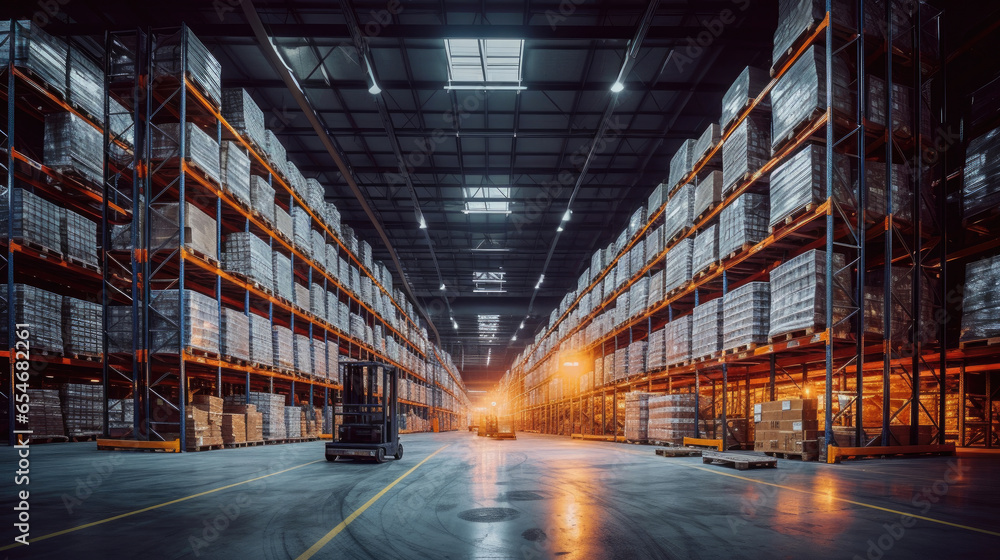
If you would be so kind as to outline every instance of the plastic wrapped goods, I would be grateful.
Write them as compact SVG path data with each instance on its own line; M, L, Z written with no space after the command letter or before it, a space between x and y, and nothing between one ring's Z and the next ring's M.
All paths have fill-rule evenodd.
M29 428L32 432L32 437L37 439L56 436L65 436L65 428L61 410L59 390L27 389L26 393L30 404L27 412Z
M272 251L273 288L276 294L290 301L294 300L295 294L293 284L293 272L290 258L277 251Z
M770 180L770 226L776 227L782 224L787 217L793 216L809 205L818 205L825 201L827 189L826 183L827 153L824 145L808 144L785 161L772 172ZM833 188L834 198L839 201L846 202L854 198L848 191L848 184L842 171L849 165L841 154L835 154L835 161L839 162L833 175L834 183Z
M625 438L627 441L644 442L648 440L648 420L649 410L648 405L650 393L633 391L625 394Z
M691 227L693 222L694 200L694 193L695 187L693 183L689 183L682 186L667 203L664 218L663 234L665 242L671 240Z
M723 175L721 171L713 171L705 176L702 180L698 182L695 191L693 215L696 218L700 217L710 209L719 204L722 200L722 195Z
M691 172L693 163L692 158L695 141L694 139L687 139L682 142L671 159L667 184L672 188L676 186L688 176Z
M295 369L295 363L293 335L290 329L279 325L274 325L272 328L272 337L274 361L274 365L279 368L286 369Z
M708 357L721 350L722 348L724 330L723 325L723 298L718 298L701 304L694 308L692 316L692 341L691 358L697 358Z
M265 440L286 439L285 420L285 408L286 396L282 395L267 393L250 392L248 396L249 404L254 405L261 415L262 425L262 435Z
M275 191L264 178L254 175L251 179L250 187L251 205L253 209L261 214L269 223L274 224L276 219L275 212Z
M648 233L645 239L645 249L644 264L647 264L653 261L662 253L664 246L664 240L663 235L664 229L662 225Z
M302 375L312 375L312 340L309 336L300 334L294 334L294 358L295 368L298 373Z
M107 327L108 339L108 353L131 353L133 350L133 331L132 306L109 306L108 311L108 323Z
M776 84L770 93L771 98L773 119L772 125L771 146L776 149L789 140L797 126L808 121L827 108L826 89L826 69L825 46L813 46L797 60L789 70ZM833 109L845 115L853 115L854 97L851 87L852 78L850 69L842 56L834 56L833 80Z
M8 209L6 196L0 197L0 236L6 238L8 231L8 218L12 216L13 220L13 235L15 239L37 244L59 253L62 247L60 227L66 210L59 206L28 191L19 188L15 188L10 191L13 210ZM96 238L91 243L96 248Z
M309 286L310 295L309 300L309 309L315 316L326 321L327 317L326 305L327 293L321 284L314 283Z
M306 256L310 256L312 252L311 223L311 218L304 208L297 206L292 206L290 214L293 224L293 242Z
M896 219L904 221L911 221L913 214L913 197L914 187L910 182L910 176L906 165L898 164L893 164L891 168L892 172L892 211ZM886 163L873 161L865 161L866 185L868 191L867 204L868 213L875 216L883 216L887 215L886 184Z
M1000 283L1000 257L993 257L966 264L966 283L962 305L961 340L966 341L1000 336L1000 294L996 288Z
M677 364L691 359L692 333L692 315L689 314L670 322L665 326L666 332L665 336L666 340L666 356L665 360L668 365Z
M646 372L646 359L647 341L638 341L631 343L628 347L628 367L629 375L638 375Z
M327 358L327 370L329 373L329 378L332 382L341 383L339 363L340 359L339 350L339 341L335 338L328 338L326 346Z
M771 307L769 336L773 337L805 329L812 329L826 324L825 298L826 274L826 251L811 250L789 260L776 268L770 273ZM834 285L834 321L845 314L845 295L839 285ZM844 256L835 252L833 259L835 269L841 269L844 265Z
M104 116L104 73L102 68L96 63L76 44L69 45L67 100L70 104L80 108L89 115L99 124L103 124Z
M654 188L647 201L647 207L651 217L666 201L671 187L665 182L660 184L655 188ZM599 270L600 265L595 267L592 261L592 269Z
M67 436L74 437L99 435L103 433L104 401L104 387L99 384L74 384L68 383L60 386L60 396L61 408Z
M275 223L275 230L287 239L292 241L294 233L294 223L292 217L284 209L279 206L275 205L274 209Z
M240 144L230 141L223 141L220 150L220 170L223 186L235 197L248 206L252 204L250 186L250 159Z
M39 288L24 284L14 284L14 323L26 323L31 325L31 331L30 350L45 350L63 354L64 344L62 323L63 311L63 297ZM8 321L0 321L0 336L8 337Z
M221 65L206 47L188 28L184 27L174 35L160 36L154 54L154 76L171 76L177 78L186 77L194 82L212 103L218 108L221 104L222 93L221 82ZM182 65L186 59L186 68Z
M103 183L103 138L101 132L73 113L50 113L45 119L43 163L58 173L66 175L76 176L93 183L99 184Z
M317 179L310 178L306 180L306 202L316 213L326 213L325 194L325 188Z
M29 69L46 84L62 94L66 94L66 78L68 49L65 42L45 32L41 26L27 20L16 21L16 31L17 39L14 50L14 62L16 66ZM0 65L6 66L10 57L10 20L2 20L0 24Z
M753 113L744 119L723 145L723 192L727 193L734 189L748 175L756 172L763 167L770 157L771 147L771 133L767 117ZM758 181L762 182L767 178L763 177Z
M634 317L642 313L648 306L648 296L650 277L642 277L631 286L629 294L629 313L630 317Z
M615 380L626 379L630 374L628 367L628 347L618 349L614 354L614 364Z
M970 141L966 154L962 199L963 211L966 216L971 216L990 209L996 208L1000 203L1000 128L996 128Z
M692 159L693 163L697 163L703 157L721 140L721 132L718 124L712 123L704 131L695 142L692 148Z
M62 320L64 349L67 355L86 355L95 356L103 353L102 329L103 321L103 316L101 304L71 297L65 295L62 306Z
M234 358L242 360L250 360L251 345L250 324L250 319L244 312L229 308L223 306L222 313L222 354Z
M150 250L155 251L159 250L168 251L175 249L178 243L182 242L184 246L212 258L217 258L217 228L215 219L190 202L185 202L184 207L184 222L182 230L183 236L179 237L180 218L179 213L180 207L179 203L158 203L151 206L151 215Z
M664 295L664 282L665 272L661 270L650 277L648 292L648 305L653 306L658 304L663 301Z
M274 365L273 354L272 329L268 318L252 313L249 316L251 362L268 366Z
M151 344L150 353L163 353L176 354L189 348L215 353L219 353L220 329L220 322L218 302L213 299L194 290L153 290L152 301L149 307ZM179 339L179 329L184 330L184 340ZM182 297L184 310L181 316L181 305Z
M306 192L306 182L305 178L299 170L296 164L289 159L285 164L286 175L288 183L294 192L298 195L300 199L304 199Z
M248 232L235 232L227 236L223 258L223 267L228 271L240 274L262 285L271 290L274 280L271 250L268 244L252 233Z
M770 325L770 310L771 294L769 282L753 282L744 285L724 295L723 328L723 349L735 349L746 345L767 344Z
M327 211L328 224L331 230L335 233L339 232L341 228L341 215L334 203L326 203Z
M327 344L321 339L314 339L311 341L312 363L312 371L314 376L324 379L329 379L327 363Z
M652 395L649 399L649 410L648 437L650 441L668 443L681 444L684 437L696 437L695 420L696 412L701 404L697 395L691 394L673 394L671 395Z
M66 208L61 214L60 230L62 245L61 249L64 256L98 267L98 254L97 223L90 219Z
M789 55L789 50L797 43L798 39L814 28L815 24L824 19L826 8L825 0L778 0L778 25L775 31L772 59L775 63ZM833 23L852 30L857 27L854 3L844 0L834 0L831 14Z
M751 100L757 97L770 82L770 76L767 70L748 66L741 73L723 96L720 123L723 130L728 129L730 125ZM769 106L769 101L765 100L759 107L765 108Z
M769 235L768 224L770 209L767 195L751 193L744 193L728 206L722 210L720 218L719 243L719 252L720 258L724 258L734 252L740 251L746 245L753 245L763 240Z
M678 242L667 254L665 260L664 293L668 294L673 290L687 284L692 278L693 239L685 238Z
M230 125L248 139L260 149L264 149L266 145L265 130L265 119L262 111L245 89L239 88L227 88L222 90L222 115Z
M913 134L913 89L898 83L892 83L892 100L891 121L894 135L908 137ZM868 92L868 117L870 121L876 124L887 127L889 123L890 112L887 108L887 94L886 81L876 76L870 75Z
M286 164L287 160L285 149L272 130L267 130L265 134L265 145L263 146L273 167L276 172L283 177L287 176Z
M702 271L707 269L719 260L718 226L713 224L700 232L693 240L692 271L692 276Z
M294 301L295 305L303 309L309 309L310 303L310 289L297 281L294 281Z
M647 371L653 371L662 368L666 365L665 359L666 343L666 330L663 328L652 332L649 336L647 348Z
M213 182L221 184L220 155L220 147L216 140L194 123L186 121L184 129L186 135L184 144L185 148L184 157L198 168ZM177 123L165 123L150 128L152 146L151 151L153 160L168 160L179 155L181 132L181 125Z

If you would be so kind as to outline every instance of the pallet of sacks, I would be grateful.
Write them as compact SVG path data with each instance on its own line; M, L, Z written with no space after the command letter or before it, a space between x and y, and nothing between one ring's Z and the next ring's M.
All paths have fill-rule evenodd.
M818 434L817 399L787 399L754 404L755 433L754 450L777 454L798 455L804 460L816 460L818 451L817 442Z
M206 448L217 447L223 444L222 430L223 418L223 399L209 395L195 395L185 414L185 448L190 451L196 451Z

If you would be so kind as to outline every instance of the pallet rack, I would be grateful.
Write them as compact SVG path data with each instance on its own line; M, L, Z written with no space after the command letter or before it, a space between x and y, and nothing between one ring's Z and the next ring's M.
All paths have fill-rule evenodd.
M854 67L855 113L848 115L829 108L804 125L759 169L743 179L721 203L702 215L680 238L669 240L659 254L585 314L578 311L583 298L603 281L622 257L662 223L666 202L648 210L648 218L611 261L573 296L501 380L501 389L516 406L520 428L551 433L622 436L624 401L618 394L629 390L688 391L705 396L710 405L696 412L696 431L705 415L731 430L731 417L751 418L751 404L785 396L820 395L826 441L836 442L835 432L848 432L858 444L898 445L905 438L891 428L903 417L911 441L928 437L920 428L928 425L936 442L955 438L957 419L946 417L946 401L958 380L950 365L963 352L948 343L945 321L928 321L922 285L932 286L933 309L941 309L946 299L944 223L942 167L937 159L921 165L923 152L935 145L923 123L933 118L941 104L943 67L938 33L941 15L925 7L905 16L913 20L902 36L893 37L897 5L888 1L880 23L862 1L856 3L854 26L833 23L828 2L826 16L808 29L772 70L772 80L722 133L722 138L670 192L670 197L700 174L743 120L760 109L775 85L813 44L825 46L827 99L831 101L833 56L846 57ZM541 369L554 359L557 367L566 355L601 358L649 336L651 332L689 313L693 307L751 281L764 280L781 261L813 248L826 249L826 324L796 336L652 370L606 384L594 378L590 387L563 391L589 367L559 367L557 376ZM709 225L724 209L808 141L836 148L826 151L826 201L775 227L769 237L732 255L719 255L723 261L621 325L591 340L579 342L585 329L635 283L663 268L667 251ZM908 175L913 202L910 208L895 208L891 189L886 189L885 212L877 215L868 210L865 161L899 164L922 171ZM874 76L913 88L910 132L898 131L890 117L883 126L873 123L868 113L869 80ZM877 273L887 287L877 333L865 330L866 288ZM834 153L851 158L855 186L852 200L836 199L833 189ZM848 300L834 320L834 279L846 279ZM847 266L837 269L831 258L834 251L845 254ZM885 87L885 107L894 107L893 87ZM893 184L893 166L886 165L885 184ZM879 24L890 31L884 38L873 34ZM849 325L853 334L841 333Z

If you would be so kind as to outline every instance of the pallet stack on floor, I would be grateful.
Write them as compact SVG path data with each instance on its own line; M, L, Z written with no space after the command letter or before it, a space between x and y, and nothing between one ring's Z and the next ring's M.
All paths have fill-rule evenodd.
M800 456L804 460L816 460L818 451L818 432L817 403L816 399L788 399L754 404L755 431L754 450L777 454Z
M634 391L625 394L625 439L630 442L645 443L649 438L649 418L650 412L649 403L652 396L650 393Z

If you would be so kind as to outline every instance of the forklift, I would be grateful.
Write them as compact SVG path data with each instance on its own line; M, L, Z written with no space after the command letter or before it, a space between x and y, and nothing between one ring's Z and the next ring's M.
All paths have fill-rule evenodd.
M387 456L393 456L397 461L403 457L403 447L398 438L397 413L398 409L397 400L398 368L378 362L342 362L343 396L342 411L337 413L341 420L333 441L326 443L325 457L332 462L343 457L383 463ZM381 380L381 395L377 394Z

